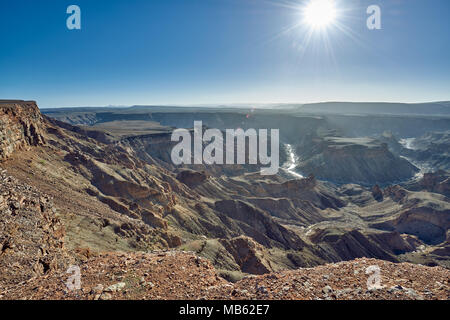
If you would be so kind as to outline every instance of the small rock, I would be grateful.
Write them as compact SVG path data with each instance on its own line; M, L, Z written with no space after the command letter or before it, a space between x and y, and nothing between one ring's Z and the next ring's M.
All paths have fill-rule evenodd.
M256 290L258 293L266 294L268 292L266 287L261 285L262 286L258 286L257 285Z
M112 295L110 293L104 292L104 294L103 292L99 298L101 300L110 300L112 299Z
M98 284L98 285L92 288L91 290L91 294L101 294L103 292L104 286L102 284Z
M325 294L329 294L329 293L333 292L333 289L328 285L322 288L322 292Z
M125 287L126 283L124 282L121 282L117 283L108 287L103 291L107 292L116 292L120 291Z
M416 291L410 288L406 288L405 291L406 294L412 298L416 300L424 300L423 296L420 295L415 292Z
M362 288L359 288L359 287L355 289L354 288L353 293L354 295L358 295L362 293Z

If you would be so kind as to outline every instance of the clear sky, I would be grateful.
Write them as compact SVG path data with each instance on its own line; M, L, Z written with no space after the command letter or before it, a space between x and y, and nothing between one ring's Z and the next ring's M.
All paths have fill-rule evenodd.
M343 101L388 101L411 102L450 100L450 0L335 0L337 19L324 30L313 30L305 23L304 9L309 0L71 0L0 0L0 99L34 99L43 107L152 104L196 104ZM382 30L369 30L366 25L367 7L373 4L380 5ZM81 30L67 30L67 7L73 3L81 7Z

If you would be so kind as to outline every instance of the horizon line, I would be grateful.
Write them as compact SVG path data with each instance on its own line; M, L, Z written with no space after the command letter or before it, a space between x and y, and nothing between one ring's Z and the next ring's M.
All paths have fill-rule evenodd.
M413 102L387 101L367 101L335 100L311 102L247 102L213 103L195 103L185 104L165 103L157 104L159 103L143 104L127 104L115 105L111 104L107 105L100 105L58 106L45 106L41 109L77 108L121 108L144 107L178 107L182 108L197 107L252 107L256 108L258 106L287 106L291 105L298 106L318 104L343 103L359 104L357 103L365 104L405 104L410 105L423 104L427 104L450 103L450 99L446 100L442 100ZM32 101L39 105L37 100L6 99L0 99L0 101Z

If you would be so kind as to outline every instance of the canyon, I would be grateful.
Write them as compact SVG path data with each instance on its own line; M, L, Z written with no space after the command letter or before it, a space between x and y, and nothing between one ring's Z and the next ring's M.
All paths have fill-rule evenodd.
M442 152L438 161L434 156L437 144L445 148L447 135L426 133L438 129L432 117L402 119L378 117L366 131L350 126L355 115L301 114L297 111L226 109L160 107L47 109L41 112L34 101L0 100L1 209L0 230L0 298L8 299L16 297L72 299L161 298L293 298L379 299L386 298L449 298L450 228L449 180L446 168L448 157ZM260 175L259 166L249 164L209 165L205 164L177 165L171 161L171 134L177 128L191 128L195 120L201 120L207 128L280 129L280 164L292 162L276 175ZM362 270L372 264L380 265L389 285L376 295L362 288L367 276ZM69 265L80 265L87 286L76 292L68 292L60 283ZM397 288L396 278L389 272L397 267L408 272L414 292ZM350 292L336 282L323 280L321 276L339 274L338 268L348 271L346 285L359 284ZM422 152L416 155L398 142L410 136L413 130ZM105 288L119 281L126 281L126 292L109 291ZM195 283L190 280L189 271L197 269L203 281ZM389 136L384 132L396 121L403 123ZM294 291L296 278L311 284ZM450 120L439 118L439 127L450 129ZM422 276L424 271L436 280L428 286ZM421 128L407 129L408 120L411 125L423 120ZM422 163L437 169L422 173ZM290 284L287 291L280 287L282 280ZM322 288L328 285L332 287L325 297ZM101 282L104 289L94 289ZM42 288L33 293L32 286ZM174 280L164 282L168 275ZM425 151L433 156L421 156Z

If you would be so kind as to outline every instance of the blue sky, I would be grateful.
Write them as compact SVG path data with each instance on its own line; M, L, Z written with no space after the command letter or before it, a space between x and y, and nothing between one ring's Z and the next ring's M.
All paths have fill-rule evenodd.
M339 27L332 25L327 29L327 43L323 32L315 31L309 43L305 44L306 30L300 8L309 0L106 0L1 0L0 5L0 98L34 99L43 107L152 104L197 104L341 101L389 101L412 102L450 100L450 0L336 0ZM73 3L81 7L82 30L68 30L66 26L66 8ZM366 8L374 3L381 7L382 29L370 31L366 26Z

